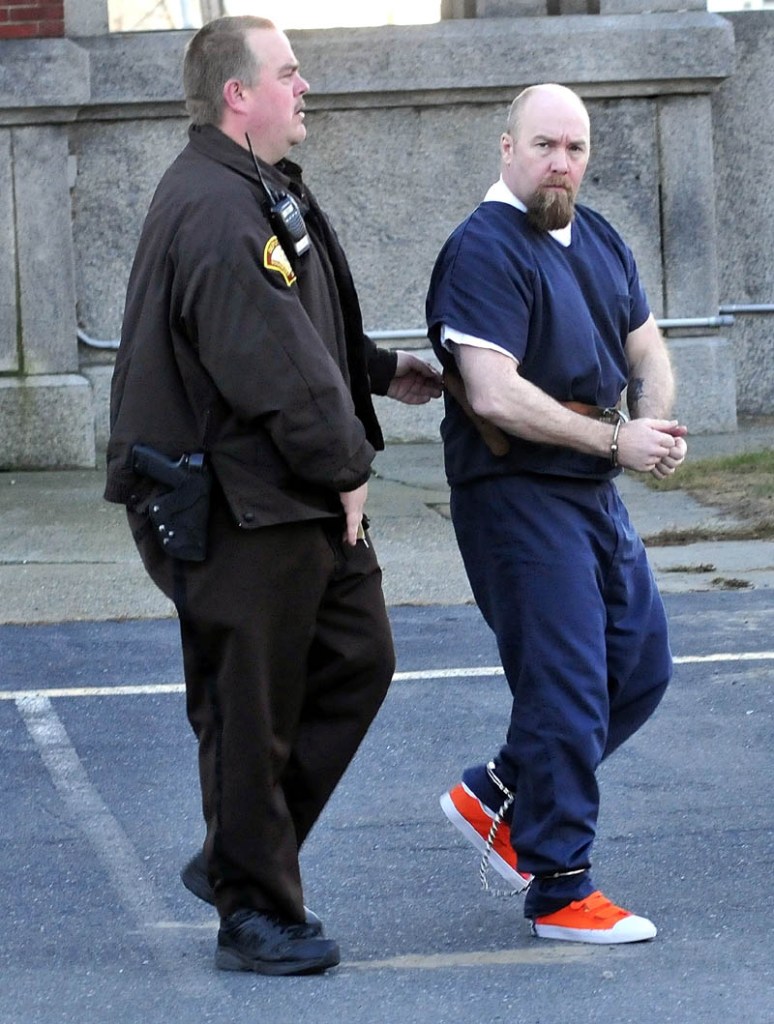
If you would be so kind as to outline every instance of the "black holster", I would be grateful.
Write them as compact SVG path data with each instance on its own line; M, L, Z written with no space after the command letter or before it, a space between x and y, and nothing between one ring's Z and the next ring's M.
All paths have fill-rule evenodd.
M133 466L135 471L171 488L168 492L159 494L152 499L148 507L148 513L157 539L165 553L174 558L187 561L203 561L206 556L209 513L212 478L202 453L185 454L178 460L172 460L146 445L136 445L133 449Z

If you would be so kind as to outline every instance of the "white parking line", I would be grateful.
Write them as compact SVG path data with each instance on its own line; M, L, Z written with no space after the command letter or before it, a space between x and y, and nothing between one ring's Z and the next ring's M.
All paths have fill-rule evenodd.
M179 694L184 692L184 683L156 684L155 683L92 687L72 687L0 691L0 700L16 701L28 698L44 698L48 699L94 697ZM401 672L395 672L393 682L402 682L467 678L487 678L503 676L502 666L477 666L473 667L443 668ZM674 658L675 664L705 664L743 662L774 661L774 651L757 652L733 652L704 655L688 655Z
M149 923L168 918L168 910L147 879L147 871L130 841L89 779L64 727L48 699L44 697L26 695L17 699L17 707L56 789L74 824L91 844L123 905L139 926L147 929ZM185 995L205 994L212 989L212 978L193 967L180 940L173 935L147 930L147 939L156 960L170 977L172 983Z
M436 970L446 968L476 968L492 966L535 965L558 965L572 961L588 960L598 952L592 946L543 944L538 940L534 947L512 949L424 954L406 954L380 960L342 961L341 970L354 969L362 971L383 969L404 970Z

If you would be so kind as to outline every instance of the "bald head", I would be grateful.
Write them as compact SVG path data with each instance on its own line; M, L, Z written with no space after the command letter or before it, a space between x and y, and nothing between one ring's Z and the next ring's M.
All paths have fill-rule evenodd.
M555 83L544 83L527 87L515 97L509 109L506 127L506 132L515 139L519 136L523 117L527 107L534 107L540 111L559 110L564 109L586 121L587 136L591 134L588 113L583 101L573 90Z

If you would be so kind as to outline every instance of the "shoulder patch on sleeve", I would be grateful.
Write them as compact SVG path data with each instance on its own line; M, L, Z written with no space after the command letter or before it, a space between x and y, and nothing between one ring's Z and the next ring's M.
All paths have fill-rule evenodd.
M289 288L297 279L291 264L276 235L272 235L265 245L263 257L263 264L266 269L279 273Z

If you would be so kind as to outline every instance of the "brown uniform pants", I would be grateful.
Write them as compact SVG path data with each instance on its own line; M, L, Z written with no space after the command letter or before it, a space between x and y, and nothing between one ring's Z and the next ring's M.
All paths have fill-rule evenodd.
M203 563L181 562L164 555L145 516L128 513L135 540L150 577L177 606L180 623L189 720L198 739L203 812L207 828L205 850L221 917L243 907L265 910L302 922L304 914L298 851L355 753L384 698L395 668L392 638L381 587L381 572L372 548L359 541L355 548L343 545L341 522L318 520L246 530L236 527L218 488L214 489L207 559Z

